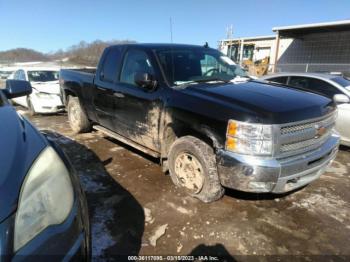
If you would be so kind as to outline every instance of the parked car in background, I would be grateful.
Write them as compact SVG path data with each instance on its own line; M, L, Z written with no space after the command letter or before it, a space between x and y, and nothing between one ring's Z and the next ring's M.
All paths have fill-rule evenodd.
M60 82L67 105L68 116L71 127L75 132L89 132L92 127L159 159L164 171L169 171L172 182L190 195L206 202L211 202L220 198L224 192L224 187L250 192L263 192L284 193L304 186L319 178L336 156L338 150L339 136L333 132L336 108L332 100L318 95L285 88L277 84L270 84L251 80L243 70L230 59L217 50L202 46L167 44L132 44L111 46L104 51L95 74L74 70L60 70Z
M48 68L40 68L34 67L32 68L28 68L18 69L11 75L10 79L18 80L29 81L33 87L33 91L31 95L25 97L21 97L12 99L15 103L28 108L31 115L38 113L55 113L59 112L64 111L64 106L60 96L59 77L59 73L58 69Z
M17 113L7 100L22 96L31 95L31 85L25 81L7 80L5 89L0 89L0 208L0 261L15 261L19 260L32 261L42 261L52 259L62 261L68 261L72 258L78 258L77 261L90 259L90 232L87 205L84 193L80 185L77 175L64 154L56 144L48 137L40 132L26 119Z
M14 69L6 67L1 67L0 70L0 79L6 80L14 71Z
M260 80L266 80L287 85L294 88L322 95L334 100L338 105L338 116L336 122L336 130L340 133L341 139L341 144L348 146L350 146L350 79L340 75L327 74L321 73L281 73L277 74L269 75L260 78Z

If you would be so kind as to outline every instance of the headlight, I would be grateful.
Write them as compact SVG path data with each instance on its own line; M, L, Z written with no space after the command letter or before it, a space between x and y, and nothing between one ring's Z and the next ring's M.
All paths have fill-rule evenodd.
M21 190L17 212L15 220L14 239L14 248L15 252L22 247L29 241L46 228L51 225L60 224L67 218L72 208L74 197L72 185L68 171L65 165L53 148L47 147L39 156L31 167L23 184Z
M226 140L226 150L242 154L253 155L272 155L273 151L273 138L272 125L252 124L238 121L230 120L228 123L227 133Z

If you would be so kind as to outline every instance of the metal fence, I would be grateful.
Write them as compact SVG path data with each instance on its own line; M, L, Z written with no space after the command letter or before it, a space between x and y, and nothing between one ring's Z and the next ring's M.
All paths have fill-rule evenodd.
M262 65L252 65L246 66L247 71L252 75L258 76L258 77L263 75L282 72L297 72L330 73L338 73L343 74L350 77L350 63L337 64L333 63L299 63L301 64L295 63L289 63L287 64L271 64L260 66Z
M350 63L348 64L330 64L312 63L308 63L306 64L278 64L277 63L275 72L321 72L321 73L325 72L329 73L330 72L334 72L346 74L350 74Z

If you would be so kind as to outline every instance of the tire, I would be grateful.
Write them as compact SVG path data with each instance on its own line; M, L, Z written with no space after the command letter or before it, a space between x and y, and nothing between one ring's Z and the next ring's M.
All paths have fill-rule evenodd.
M91 131L91 124L84 110L81 106L78 98L70 96L68 99L68 117L71 129L76 133L82 133Z
M174 184L182 189L191 196L197 198L206 203L210 203L219 199L224 195L224 189L221 185L218 175L216 163L216 158L212 147L211 147L200 139L190 136L185 136L176 140L171 147L168 154L169 170L171 178Z
M27 98L28 112L30 116L34 116L36 113L34 107L30 98L30 97Z

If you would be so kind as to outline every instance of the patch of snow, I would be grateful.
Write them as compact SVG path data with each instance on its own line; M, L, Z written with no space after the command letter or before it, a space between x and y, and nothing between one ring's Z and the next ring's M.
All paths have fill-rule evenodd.
M179 212L183 214L189 215L193 215L193 212L192 211L180 206L176 206L174 203L168 202L167 204L174 209Z
M157 242L158 239L164 235L168 227L168 224L163 224L165 225L158 226L151 237L149 237L150 244L154 247L156 246Z
M331 166L327 168L327 172L333 173L340 176L347 174L348 172L346 165L343 164L337 161L334 161Z
M144 208L145 222L148 223L152 224L153 223L155 219L152 217L151 210L147 208Z
M104 250L113 245L116 243L110 233L109 229L107 228L106 223L108 220L112 221L113 219L114 212L113 211L109 209L105 209L104 207L98 207L96 210L92 219L92 233L91 231L93 241L92 242L92 256L95 257L101 257L103 254Z
M183 246L180 241L179 243L178 241L177 246L177 253L181 252L182 248L183 248Z
M107 188L101 184L95 181L94 180L89 174L81 174L81 172L79 172L79 178L85 191L90 192L96 192L96 189L100 190L104 190Z
M329 216L341 223L350 218L350 212L348 208L348 204L344 200L337 196L331 195L326 193L325 195L310 194L310 195L305 197L301 199L297 202L296 201L292 202L292 208L305 208L310 212L321 213L325 213Z

